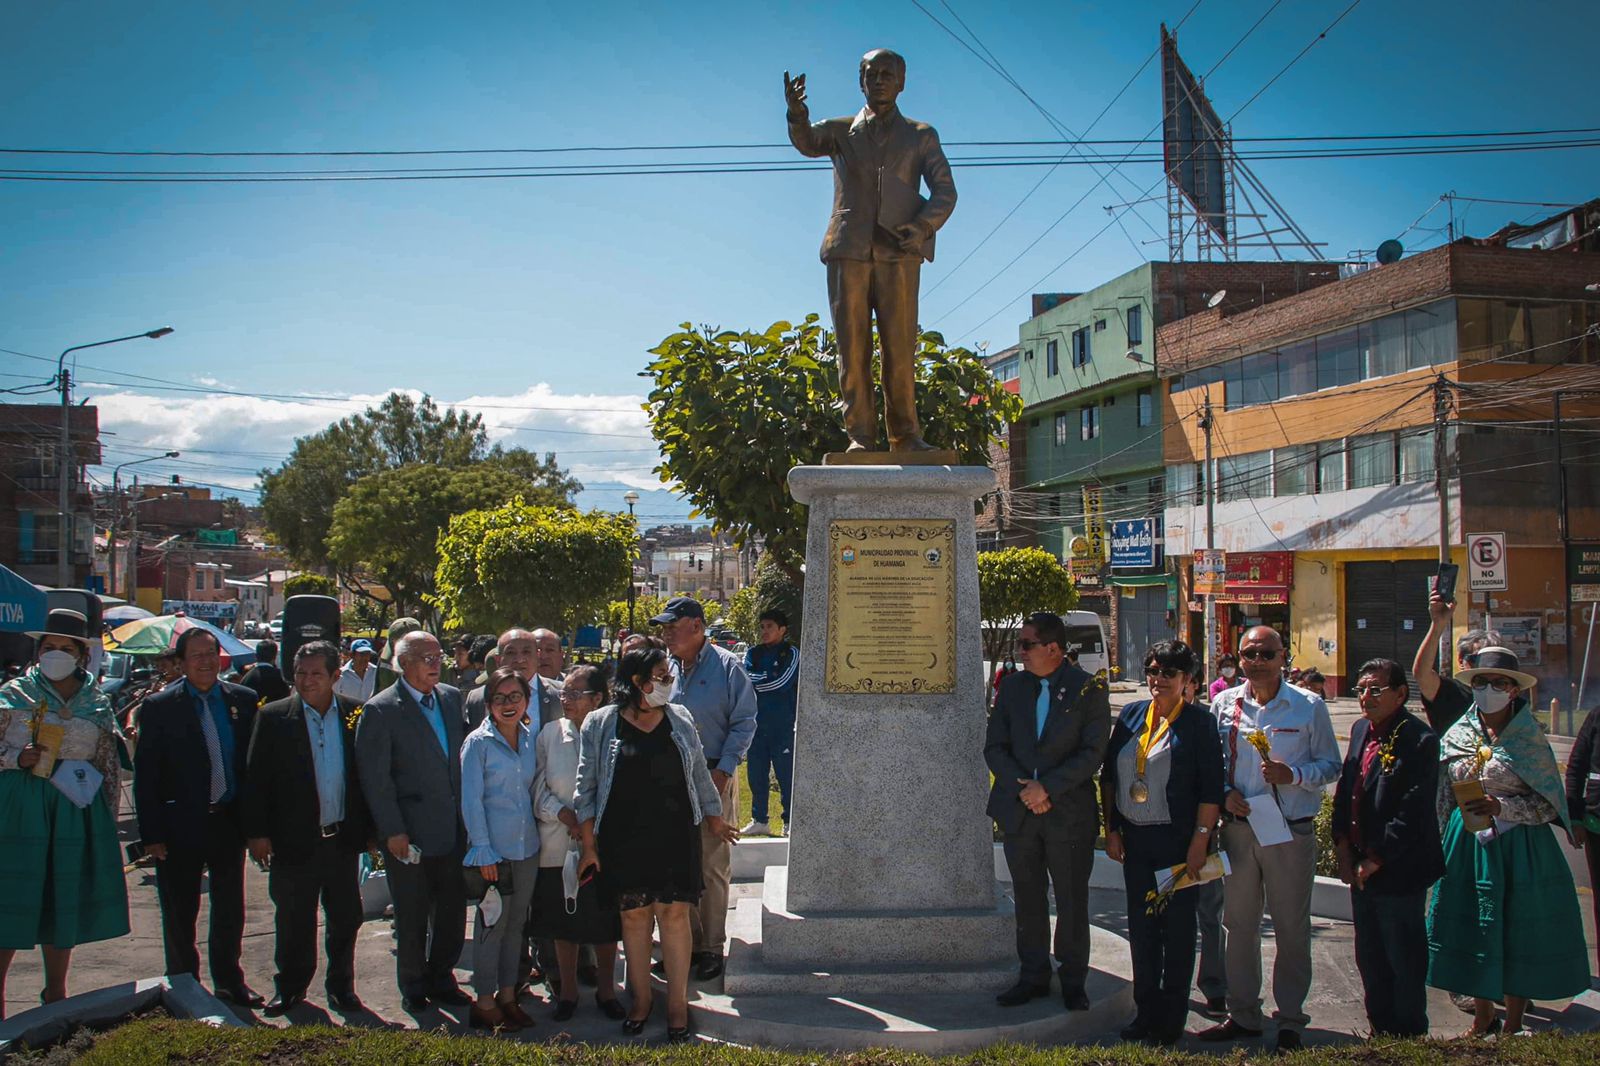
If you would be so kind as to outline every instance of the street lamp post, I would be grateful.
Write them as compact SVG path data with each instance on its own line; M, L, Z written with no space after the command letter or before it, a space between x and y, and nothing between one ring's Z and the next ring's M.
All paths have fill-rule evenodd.
M121 502L120 495L120 470L128 466L164 459L178 458L181 452L173 450L163 454L125 462L114 467L112 493L112 518L109 541L110 555L108 588L112 596L118 595L116 534L120 521Z
M634 630L635 622L635 612L636 590L632 571L633 563L630 555L627 597L629 616L629 627L630 633ZM634 508L640 497L638 493L630 489L623 498L628 507L630 521L634 521Z
M158 339L175 331L170 326L104 341L70 347L64 350L58 358L57 382L60 394L61 416L57 454L58 476L58 544L57 587L71 587L70 549L71 543L71 514L69 506L69 478L77 463L71 462L70 425L70 374L64 367L65 357L72 352L143 338Z

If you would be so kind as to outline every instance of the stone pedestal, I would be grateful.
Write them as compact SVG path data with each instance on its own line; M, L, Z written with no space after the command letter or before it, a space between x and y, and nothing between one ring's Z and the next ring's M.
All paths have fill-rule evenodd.
M727 992L991 989L1015 968L1013 911L994 880L991 824L984 811L989 778L981 755L985 721L973 501L995 487L995 473L984 467L843 465L795 468L788 479L794 498L809 505L805 621L801 654L793 794L796 812L787 868L769 869L760 905L734 917L736 947L727 967ZM836 567L856 564L829 536L832 522L943 520L954 524L954 538L942 543L937 565L913 553L907 564L954 567L953 618L932 621L954 626L954 687L950 692L829 692L825 676L830 649L838 655L837 635L829 632L829 593Z

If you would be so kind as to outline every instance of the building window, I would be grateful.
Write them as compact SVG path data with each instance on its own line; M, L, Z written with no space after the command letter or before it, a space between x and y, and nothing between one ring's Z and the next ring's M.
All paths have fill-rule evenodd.
M1407 365L1411 370L1455 361L1457 351L1456 334L1456 310L1454 300L1442 300L1426 306L1409 310L1404 313L1408 353Z
M1399 480L1403 482L1420 482L1433 481L1435 474L1434 434L1432 430L1402 433L1398 439Z
M1319 390L1339 387L1355 383L1360 378L1360 356L1357 329L1351 328L1319 337L1317 341L1317 386Z
M1347 485L1346 462L1346 449L1343 441L1333 441L1317 445L1317 482L1316 491L1322 493L1344 491Z
M195 572L195 588L199 591L204 591L205 587L205 574L204 570L197 569Z
M1095 333L1103 331L1107 328L1107 321L1104 319L1098 319L1094 321L1093 329Z
M1087 365L1091 358L1090 330L1086 329L1078 329L1072 333L1072 366L1077 367L1083 367Z
M1146 427L1153 423L1153 390L1149 388L1138 389L1136 396L1137 408L1137 426Z
M1375 378L1404 372L1407 368L1405 322L1403 314L1392 314L1362 325L1359 329L1363 378Z
M1195 463L1183 463L1167 466L1165 473L1165 489L1169 506L1177 507L1197 505L1202 503L1200 488L1200 465Z
M1219 462L1219 494L1222 501L1263 498L1272 495L1272 454L1269 450L1233 457L1224 457Z
M1047 376L1056 376L1059 372L1058 342L1053 339L1046 342Z
M1307 494L1313 490L1315 480L1316 450L1315 445L1302 445L1273 450L1274 480L1273 495L1284 496Z
M1395 479L1395 454L1394 437L1390 434L1376 434L1352 439L1350 447L1351 459L1351 475L1350 488L1355 489L1377 487L1393 484Z
M1269 403L1279 399L1279 382L1278 353L1274 351L1251 355L1240 360L1240 376L1243 405Z
M1086 441L1098 438L1100 428L1099 407L1092 405L1080 408L1080 439Z
M1128 308L1125 317L1127 338L1129 345L1137 345L1142 343L1142 307L1137 304Z
M1016 354L996 362L990 371L997 381L1004 382L1018 379L1020 375L1019 359Z
M1068 443L1069 417L1067 413L1058 413L1054 419L1054 441L1056 446L1063 446Z

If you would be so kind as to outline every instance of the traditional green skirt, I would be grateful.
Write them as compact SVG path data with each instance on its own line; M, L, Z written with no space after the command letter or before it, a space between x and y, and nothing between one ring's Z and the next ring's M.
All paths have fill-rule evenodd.
M1509 995L1538 1000L1558 1000L1579 994L1589 987L1588 954L1572 876L1549 826L1522 826L1499 836L1488 846L1479 845L1475 834L1464 828L1459 810L1452 811L1443 836L1446 873L1434 888L1428 920L1429 960L1428 985L1456 993L1497 1001Z
M79 809L48 781L21 770L0 771L0 949L27 949L39 945L64 948L126 935L129 931L128 903L116 828L104 799L99 794L87 808Z

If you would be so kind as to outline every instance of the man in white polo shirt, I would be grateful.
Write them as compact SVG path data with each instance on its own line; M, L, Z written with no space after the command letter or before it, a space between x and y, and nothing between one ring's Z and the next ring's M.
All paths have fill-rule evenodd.
M1248 630L1241 641L1239 659L1246 683L1219 693L1212 706L1222 743L1227 779L1222 840L1232 868L1224 899L1228 1020L1198 1034L1203 1041L1220 1041L1259 1037L1263 1031L1261 945L1263 906L1272 915L1276 950L1272 979L1279 1050L1298 1050L1308 1018L1303 1007L1311 983L1310 904L1316 861L1315 821L1324 788L1338 779L1342 760L1324 700L1283 682L1284 649L1280 634L1262 625ZM1264 847L1248 819L1253 807L1275 803L1288 825L1290 840ZM1263 756L1249 737L1264 732L1270 750Z

